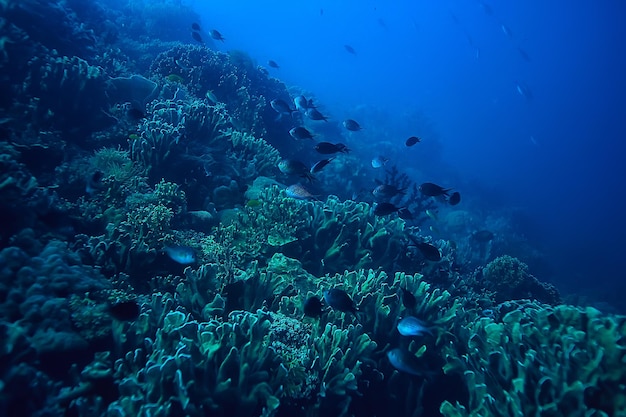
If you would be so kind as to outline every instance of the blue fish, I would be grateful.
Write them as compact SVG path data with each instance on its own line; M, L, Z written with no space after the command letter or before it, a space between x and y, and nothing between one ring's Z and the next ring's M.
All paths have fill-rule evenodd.
M348 312L354 314L356 317L357 310L352 299L343 289L333 288L328 290L323 291L323 296L325 301L327 305L336 310L343 312Z
M164 248L164 252L174 261L180 264L184 265L188 265L192 264L196 262L196 255L194 249L190 247L186 246L168 246Z
M401 320L397 325L398 332L403 336L422 336L426 334L433 336L431 328L427 326L425 322L415 317L411 316L407 316Z
M388 359L392 366L399 371L413 375L418 376L423 376L428 373L422 370L420 365L416 356L412 354L407 350L399 348L395 348L390 350L386 354Z

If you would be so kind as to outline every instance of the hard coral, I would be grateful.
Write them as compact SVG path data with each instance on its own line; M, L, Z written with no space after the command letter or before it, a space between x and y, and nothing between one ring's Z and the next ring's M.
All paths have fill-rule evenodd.
M528 266L516 258L506 255L497 258L485 266L483 273L484 283L487 289L495 292L495 298L497 302L518 299L535 299L542 302L556 304L560 301L560 297L555 287L550 284L540 282L535 277L528 273Z
M469 331L463 340L467 347L467 354L459 358L459 353L451 349L444 349L449 356L449 365L444 368L448 372L461 372L471 395L468 407L444 401L440 410L444 416L524 415L582 416L587 415L623 415L626 411L626 400L623 389L626 373L623 363L626 358L626 319L622 317L608 317L593 308L584 309L563 305L551 307L538 303L504 303L501 310L505 313L499 323L490 318L478 318L465 327Z

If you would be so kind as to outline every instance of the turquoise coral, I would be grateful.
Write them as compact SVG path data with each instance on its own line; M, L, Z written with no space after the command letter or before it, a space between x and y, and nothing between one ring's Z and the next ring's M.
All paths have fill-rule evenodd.
M622 365L626 359L626 320L622 317L608 318L598 311L589 307L585 309L562 305L551 307L535 303L519 304L512 303L503 307L508 310L500 323L488 318L478 318L467 326L467 334L463 341L467 344L468 353L447 368L449 372L462 372L469 387L474 387L468 407L447 402L442 404L441 411L444 416L469 416L510 414L515 415L544 415L583 416L595 412L601 415L625 415L626 407L623 385L626 380L626 368ZM449 359L457 356L453 352Z

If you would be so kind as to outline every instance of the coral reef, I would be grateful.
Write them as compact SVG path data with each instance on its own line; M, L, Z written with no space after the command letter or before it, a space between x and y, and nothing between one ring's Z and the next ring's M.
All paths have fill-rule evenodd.
M626 373L623 363L626 353L624 343L626 332L626 322L623 317L610 318L590 307L584 309L563 305L551 307L535 303L511 303L501 305L502 321L495 321L490 318L479 318L468 324L463 340L468 353L460 358L455 351L449 355L445 372L462 372L468 387L472 387L469 406L444 402L439 410L445 416L511 415L623 415L626 411L626 400L623 390Z
M89 64L86 60L76 56L62 56L48 55L43 57L36 56L29 61L27 74L20 92L22 108L18 107L11 111L22 111L28 113L29 128L35 131L50 130L59 130L69 137L76 140L92 132L102 130L115 124L117 120L106 113L108 102L106 95L106 77L101 68ZM77 125L76 121L80 119L81 123Z
M213 51L199 46L178 45L160 54L153 62L150 72L165 77L175 75L181 78L191 93L198 97L206 97L209 92L221 102L225 104L236 128L259 137L275 137L274 131L269 131L276 113L270 108L265 96L271 98L288 96L284 85L258 71L246 54L232 52L228 54ZM288 135L283 132L280 136L289 141Z
M560 302L560 296L557 289L551 284L540 282L533 276L529 274L527 265L515 258L506 255L497 258L485 266L483 270L484 286L489 290L494 291L496 303L497 302L519 299L534 299L544 303L556 305Z
M112 2L0 0L0 61L4 69L0 91L0 217L0 415L15 416L295 416L496 416L509 415L626 416L626 319L590 308L564 305L556 288L530 274L542 258L511 226L511 221L500 213L479 213L467 204L457 208L421 194L415 182L427 167L388 166L378 170L378 180L405 192L384 200L404 209L383 217L373 213L372 170L360 134L345 132L335 123L314 124L315 140L344 140L354 152L339 156L307 186L316 197L301 201L288 196L277 167L281 159L297 157L307 167L312 161L310 141L295 141L287 134L294 125L313 126L298 113L278 119L269 102L311 94L273 79L246 51L217 52L200 26L199 16L181 1ZM373 123L364 134L377 137L380 152L390 150L397 134ZM359 106L351 117L379 120L390 115L375 107ZM398 323L421 322L426 329L408 337ZM428 129L424 116L416 113L399 121L413 132L416 119ZM201 46L191 46L190 25L206 39ZM440 153L436 139L419 146ZM341 294L344 302L334 302L327 291ZM426 246L438 256L422 252Z

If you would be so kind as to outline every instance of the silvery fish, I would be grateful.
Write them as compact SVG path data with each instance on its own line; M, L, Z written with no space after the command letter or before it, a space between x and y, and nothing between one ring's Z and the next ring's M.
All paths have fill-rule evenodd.
M293 138L297 140L308 139L313 139L313 135L305 128L303 127L297 127L290 129L289 133Z
M373 158L371 162L372 167L375 168L380 168L384 166L389 160L388 158L382 156L378 156L374 158Z
M399 348L395 348L390 350L386 354L388 359L392 366L399 371L413 375L418 376L422 376L426 373L421 369L417 357L406 350Z
M307 109L316 107L313 105L313 101L312 99L308 99L308 100L302 95L300 95L294 98L294 102L296 109L302 113L306 113Z
M323 168L331 162L334 158L330 158L328 159L324 159L319 161L312 166L309 173L314 174L320 172Z
M225 40L225 39L221 33L217 30L213 29L209 31L209 33L210 37L216 40L224 42Z
M352 119L347 119L343 121L343 125L347 130L354 131L358 131L363 129L359 124L359 123Z
M292 110L289 106L284 100L278 99L275 99L271 100L270 105L279 115L278 119L279 119L285 114L292 115L292 113L296 112L296 110Z
M313 195L305 188L299 184L294 184L287 187L286 191L286 195L291 198L302 200L317 200L317 197Z
M315 179L309 171L309 168L303 163L299 161L290 159L284 159L279 162L278 167L281 172L285 174L292 175L297 175L301 177L306 178L309 182Z
M407 316L401 320L397 325L397 329L399 333L403 336L422 336L426 334L433 335L431 328L427 326L425 322L415 317L411 316Z
M378 199L389 199L399 194L405 194L406 188L399 189L393 185L385 184L380 184L372 192L374 196Z
M196 257L194 249L190 247L186 246L166 246L163 251L174 261L180 264L184 265L188 265L192 264L196 262Z

